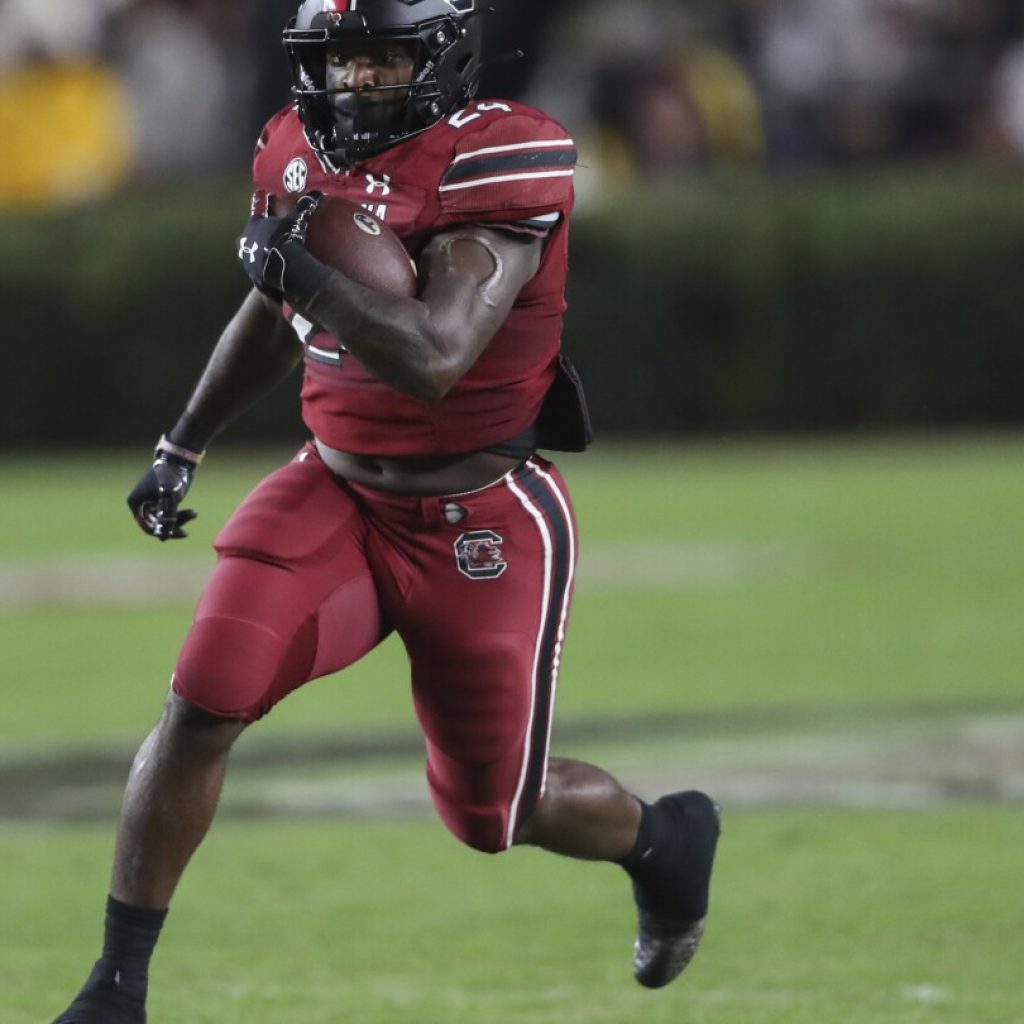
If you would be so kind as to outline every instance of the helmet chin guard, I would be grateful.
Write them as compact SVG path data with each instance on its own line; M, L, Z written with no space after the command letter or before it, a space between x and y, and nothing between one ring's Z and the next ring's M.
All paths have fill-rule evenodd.
M464 106L477 92L481 70L482 33L476 0L305 0L282 34L289 57L298 112L313 150L331 163L345 167L420 133ZM392 42L409 47L415 64L410 84L370 87L356 91L327 89L327 50L338 44L354 45L361 41L375 44ZM388 92L402 93L402 102L384 102Z

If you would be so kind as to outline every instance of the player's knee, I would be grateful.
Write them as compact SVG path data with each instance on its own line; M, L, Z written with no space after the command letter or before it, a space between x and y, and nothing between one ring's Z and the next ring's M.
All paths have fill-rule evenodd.
M439 781L432 771L428 769L428 780L434 805L439 816L452 835L464 844L477 851L492 854L503 852L508 846L508 815L507 808L494 802L480 801L480 794L458 793L450 786Z
M435 794L435 805L442 820L450 832L461 842L467 846L482 853L493 854L501 853L508 848L506 829L507 817L494 808L484 808L438 800Z
M197 707L175 692L168 695L158 729L160 739L167 749L180 751L184 756L193 753L203 756L218 756L227 752L244 729L246 723L239 718L225 717L211 714Z
M437 813L450 832L462 843L477 851L492 854L503 852L511 845L512 816L518 803L515 796L519 776L518 771L511 770L505 760L481 762L476 760L468 761L453 757L434 745L430 745L427 769L427 780Z
M178 657L172 689L191 706L210 715L241 720L247 723L254 721L269 709L269 696L281 658L279 639L258 624L225 617L211 616L196 620Z

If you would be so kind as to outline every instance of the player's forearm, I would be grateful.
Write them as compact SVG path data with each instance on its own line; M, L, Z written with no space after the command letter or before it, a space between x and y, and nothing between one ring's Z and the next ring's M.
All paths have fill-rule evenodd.
M312 296L294 300L305 315L333 336L381 381L406 394L427 401L441 399L467 368L458 353L467 347L458 344L448 331L441 329L426 302L413 298L389 295L364 286L335 271Z
M254 290L247 298L223 332L186 407L185 417L196 434L208 442L230 422L266 394L291 373L302 357L302 349L276 306Z

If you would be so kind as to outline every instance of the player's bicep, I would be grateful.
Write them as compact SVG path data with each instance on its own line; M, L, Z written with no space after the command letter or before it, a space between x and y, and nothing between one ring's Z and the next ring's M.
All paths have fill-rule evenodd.
M509 314L521 290L537 274L543 251L543 239L526 234L518 235L478 226L467 226L444 232L432 239L420 259L421 299L429 307L431 320L438 332L463 354L475 358L492 338Z

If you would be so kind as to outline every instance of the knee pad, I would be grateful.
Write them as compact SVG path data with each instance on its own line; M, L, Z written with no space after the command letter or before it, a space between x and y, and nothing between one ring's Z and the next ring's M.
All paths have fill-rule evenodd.
M489 802L479 802L478 794L473 794L468 786L465 793L459 794L449 779L441 779L433 766L428 764L427 776L433 803L440 818L448 829L458 840L471 848L485 853L494 854L505 851L511 844L508 803L495 801Z
M281 698L305 680L309 668L296 662L308 659L309 645L302 636L285 639L257 623L222 616L212 615L196 619L178 657L173 684L174 692L194 706L217 716L239 718L250 724L265 715Z

